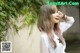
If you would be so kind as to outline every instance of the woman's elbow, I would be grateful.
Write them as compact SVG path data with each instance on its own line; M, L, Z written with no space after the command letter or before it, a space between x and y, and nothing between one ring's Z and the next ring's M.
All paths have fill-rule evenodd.
M71 18L71 22L72 24L76 21L75 20L72 16Z
M69 20L67 22L71 24L73 24L75 21L73 17L69 17Z

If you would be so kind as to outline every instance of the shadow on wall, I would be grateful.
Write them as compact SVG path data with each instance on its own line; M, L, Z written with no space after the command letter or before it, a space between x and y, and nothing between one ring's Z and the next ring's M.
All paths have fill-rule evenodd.
M73 39L71 40L78 39L80 40L80 26L79 21L80 23L79 14L79 8L76 6L62 6L58 9L61 11L65 14L69 16L70 16L74 17L75 21L71 27L65 32L64 31L64 35L67 40L69 40Z
M66 52L69 53L80 53L80 26L79 22L80 24L79 11L79 7L75 6L61 6L60 9L61 11L69 16L73 16L75 20L74 24L70 27L72 28L70 28L65 32L63 33L65 34L63 34L66 40L66 47L67 45Z

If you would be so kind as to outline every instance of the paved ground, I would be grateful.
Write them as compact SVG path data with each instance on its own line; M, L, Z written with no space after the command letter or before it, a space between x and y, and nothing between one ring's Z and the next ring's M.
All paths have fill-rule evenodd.
M67 46L66 51L68 53L80 53L80 41L74 41L72 42L67 42Z

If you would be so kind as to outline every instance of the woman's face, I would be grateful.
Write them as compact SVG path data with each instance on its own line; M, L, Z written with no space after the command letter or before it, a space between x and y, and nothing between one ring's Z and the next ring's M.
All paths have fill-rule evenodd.
M53 22L55 23L59 23L61 18L63 15L60 11L56 10L55 13L54 12L51 16Z

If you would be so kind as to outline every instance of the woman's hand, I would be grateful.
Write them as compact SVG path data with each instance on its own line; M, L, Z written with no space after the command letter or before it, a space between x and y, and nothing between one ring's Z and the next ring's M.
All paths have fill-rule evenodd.
M66 20L68 16L64 14L60 11L58 11L60 18Z
M63 19L64 14L62 12L58 11L58 13L61 19L62 17Z

